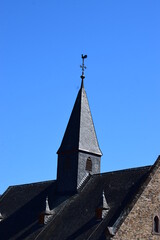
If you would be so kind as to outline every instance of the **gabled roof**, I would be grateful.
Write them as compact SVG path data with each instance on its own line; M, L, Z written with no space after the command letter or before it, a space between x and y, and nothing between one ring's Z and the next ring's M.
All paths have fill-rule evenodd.
M45 240L49 239L56 240L82 240L86 239L94 240L103 238L103 234L107 226L112 226L121 214L124 208L133 198L136 192L144 182L150 171L150 166L144 167L124 170L100 174L98 174L91 176L85 186L76 194L72 196L66 196L58 195L56 191L56 181L51 181L10 187L0 198L0 211L4 217L4 219L0 224L0 236L3 236L3 240L12 240L10 239L18 240L22 239L29 240ZM109 207L108 213L102 221L97 221L95 215L95 211L98 206L103 194L103 191ZM54 208L55 214L47 225L41 226L38 222L38 218L41 213L45 211L46 203L46 197L48 197L49 205L51 210Z
M0 198L0 211L3 215L3 219L0 223L0 239L6 240L11 239L25 239L25 237L36 231L37 231L41 228L38 224L38 217L41 212L45 210L45 202L46 196L50 195L55 192L55 181L47 181L44 182L28 184L13 186L9 187L6 191Z
M61 153L69 151L75 151L79 150L99 155L102 155L102 153L99 147L99 146L95 130L89 105L85 89L84 90L83 79L82 82L81 87L80 89L77 96L72 112L65 132L62 142L58 151L58 153Z
M37 240L50 240L48 239L57 240L93 240L100 239L102 236L106 227L116 220L119 216L124 206L132 197L134 195L135 189L137 189L143 181L150 168L151 167L145 167L139 168L125 170L102 174L93 175L80 193L71 197L69 201L61 213L56 216L44 229L37 238ZM110 209L104 220L101 221L97 221L95 214L96 207L99 206L99 201L102 196L104 190L104 192Z

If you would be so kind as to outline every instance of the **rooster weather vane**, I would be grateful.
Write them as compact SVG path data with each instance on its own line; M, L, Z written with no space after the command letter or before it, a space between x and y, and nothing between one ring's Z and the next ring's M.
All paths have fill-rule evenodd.
M88 58L87 57L87 55L82 55L84 54L81 55L82 59L82 65L80 65L80 68L82 68L82 75L81 76L82 80L85 78L84 73L85 68L86 70L86 66L84 64L84 59Z

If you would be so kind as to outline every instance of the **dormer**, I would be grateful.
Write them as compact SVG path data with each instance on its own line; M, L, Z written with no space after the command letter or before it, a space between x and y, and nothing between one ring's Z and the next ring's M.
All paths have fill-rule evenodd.
M0 223L3 219L3 217L0 211Z
M45 211L40 214L39 219L39 223L40 225L44 225L47 224L53 215L54 214L54 210L50 210L48 199L48 197L46 197L45 207Z
M105 217L109 210L109 208L105 195L104 191L103 190L102 196L100 200L100 202L96 209L96 219L98 220L102 220L104 217L105 219Z

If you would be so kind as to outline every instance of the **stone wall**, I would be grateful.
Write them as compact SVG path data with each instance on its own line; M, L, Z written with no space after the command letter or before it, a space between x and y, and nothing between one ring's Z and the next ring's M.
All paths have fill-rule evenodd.
M140 196L130 212L118 230L115 236L110 239L117 240L156 240L160 239L160 233L159 235L154 233L153 228L153 220L154 216L158 215L160 218L160 167L158 167L150 180Z

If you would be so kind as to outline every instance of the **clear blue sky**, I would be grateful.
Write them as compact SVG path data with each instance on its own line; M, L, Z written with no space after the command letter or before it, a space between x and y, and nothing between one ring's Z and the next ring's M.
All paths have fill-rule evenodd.
M0 0L0 7L0 194L10 185L20 184L53 179L56 179L57 157L56 152L60 144L74 103L80 84L80 76L81 52L88 55L86 62L87 68L86 72L85 85L101 149L103 153L101 168L102 172L153 164L160 152L160 0L153 0L104 0L100 1L72 0L67 1L39 0Z

